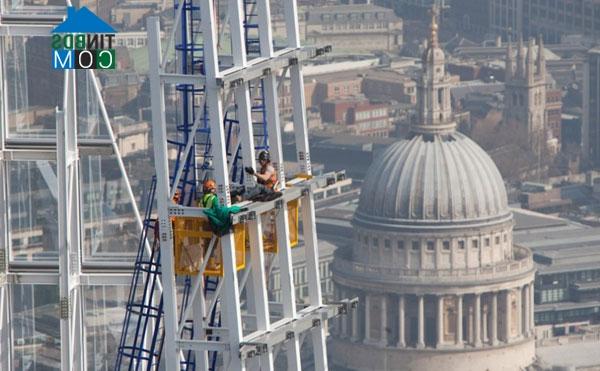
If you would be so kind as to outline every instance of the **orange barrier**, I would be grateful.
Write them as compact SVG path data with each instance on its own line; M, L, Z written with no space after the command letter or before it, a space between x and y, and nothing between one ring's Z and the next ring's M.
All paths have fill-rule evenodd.
M176 217L173 222L174 238L175 273L179 275L193 275L198 274L204 256L214 235L210 229L209 221L205 218L193 217ZM223 258L220 237L217 237L215 244L204 272L204 275L213 276L223 276ZM233 226L234 239L235 243L236 267L238 271L245 268L245 229L243 224L238 224Z
M265 252L276 253L278 252L277 234L276 227L276 222L275 217L278 210L274 210L263 214L262 213L261 218L263 230L263 246ZM298 199L287 202L288 214L288 219L290 239L290 244L292 248L298 245L299 227L299 200Z

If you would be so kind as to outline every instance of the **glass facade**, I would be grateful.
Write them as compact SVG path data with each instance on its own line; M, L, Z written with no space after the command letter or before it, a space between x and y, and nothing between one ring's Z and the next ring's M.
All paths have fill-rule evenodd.
M84 367L89 370L113 370L140 233L136 210L148 194L153 172L149 143L150 127L133 103L131 109L110 105L106 107L115 139L113 143L101 110L103 102L118 92L101 82L107 75L96 74L103 97L99 100L90 72L82 70L70 73L51 68L51 25L36 25L35 17L64 16L65 1L1 0L3 15L17 19L10 32L0 31L0 216L0 353L11 357L0 357L0 370L60 370L61 352L71 341L68 334L61 333L61 312L69 295L70 321L80 321ZM69 174L63 190L58 179L62 161L58 155L57 122L62 125L72 121L77 129L78 162L70 176L80 178L69 186ZM69 210L73 224L61 225L61 212ZM59 272L68 268L73 273L73 280L67 284ZM59 237L63 232L70 236L68 249ZM57 202L63 191L67 194L68 206ZM74 75L73 88L68 88L67 74ZM122 170L134 175L126 178ZM7 27L5 17L0 28ZM130 151L119 157L126 147ZM81 320L77 319L76 313L82 313ZM135 125L135 132L126 130Z

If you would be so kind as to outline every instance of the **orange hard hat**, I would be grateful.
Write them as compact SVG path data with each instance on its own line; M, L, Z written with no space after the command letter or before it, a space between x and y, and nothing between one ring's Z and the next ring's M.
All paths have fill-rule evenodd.
M212 179L206 179L203 184L203 188L204 192L210 191L214 189L216 189L216 182Z

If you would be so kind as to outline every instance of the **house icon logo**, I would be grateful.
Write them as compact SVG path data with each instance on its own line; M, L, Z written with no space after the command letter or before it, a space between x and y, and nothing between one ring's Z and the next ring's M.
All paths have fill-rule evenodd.
M116 55L113 46L116 31L112 26L105 22L85 6L77 10L70 5L67 9L67 19L52 30L52 66L56 69L114 69L116 64Z

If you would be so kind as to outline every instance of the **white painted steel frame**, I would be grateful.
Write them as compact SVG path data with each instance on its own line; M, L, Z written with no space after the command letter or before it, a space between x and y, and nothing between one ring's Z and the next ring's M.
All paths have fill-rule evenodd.
M79 187L79 157L77 149L77 126L75 70L69 70L64 73L65 78L63 104L63 112L57 111L56 129L57 147L58 221L58 244L60 281L59 285L60 327L61 340L65 340L69 343L61 343L61 368L65 370L74 370L83 369L85 362L85 336L84 332L81 289L79 283L80 266L81 228L80 198Z
M207 350L223 351L223 367L228 370L260 369L273 370L274 350L285 344L289 370L301 370L300 342L307 330L311 332L317 370L326 370L325 326L328 318L335 315L331 308L322 304L313 198L310 185L301 194L309 286L310 307L297 313L293 278L291 246L289 240L288 210L284 202L265 203L272 209L259 208L246 213L244 219L248 223L250 246L248 266L239 280L236 269L234 242L231 233L222 237L224 276L210 298L203 298L199 276L195 277L191 293L195 308L191 310L195 323L196 335L193 340L181 340L181 324L191 315L189 310L184 311L184 318L178 319L176 289L173 271L173 234L169 220L172 215L202 215L201 209L177 207L170 203L174 190L169 188L169 178L164 91L164 84L187 83L204 84L208 119L210 123L214 174L218 188L218 195L222 204L230 205L228 166L223 119L229 100L223 101L224 90L232 91L240 129L240 138L234 149L241 144L244 166L256 167L249 86L252 80L256 87L261 80L264 85L264 99L272 161L285 192L285 183L277 91L277 75L283 70L290 71L294 109L294 127L301 173L311 175L302 77L300 62L304 58L300 47L295 0L286 0L286 21L289 47L274 53L272 42L269 0L258 0L257 7L261 56L251 61L247 61L243 26L243 0L229 0L227 16L232 45L233 66L223 70L219 70L217 49L218 31L215 22L200 22L204 45L205 75L191 76L165 73L167 50L161 50L158 18L150 18L147 23L149 48L153 135L157 176L157 193L164 287L165 319L164 351L161 368L177 370L181 349L195 349L199 369L207 369ZM276 223L283 296L282 310L283 318L271 324L265 273L265 261L260 213L276 210ZM207 325L204 319L218 304L224 325L220 330L221 342L205 340ZM247 300L248 314L254 331L243 337L240 295L248 276L252 277L246 289L252 300ZM214 19L215 12L213 0L199 0L201 19ZM240 355L241 350L254 345L266 350L248 362L247 354ZM254 178L247 176L244 181L247 186L254 186ZM194 139L192 135L184 147L187 154ZM178 30L174 30L167 45L171 45ZM176 23L181 20L180 9L176 16ZM303 321L303 326L293 325L297 321Z

